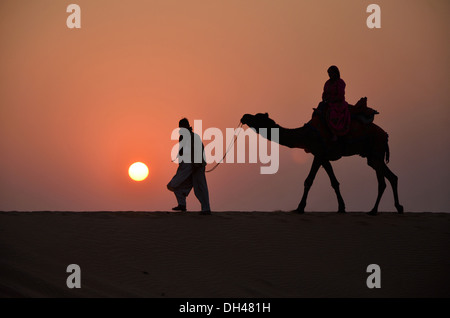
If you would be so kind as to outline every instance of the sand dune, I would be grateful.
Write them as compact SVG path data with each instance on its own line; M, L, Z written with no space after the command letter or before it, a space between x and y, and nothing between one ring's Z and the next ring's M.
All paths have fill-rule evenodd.
M359 212L340 215L333 213L309 213L302 215L285 212L219 212L207 217L193 213L139 212L1 212L0 217L0 296L5 297L289 297L450 297L450 213L409 213L402 215L382 213L375 218ZM81 289L69 289L66 285L66 269L69 264L78 264L81 268ZM378 264L381 268L381 289L369 289L366 285L366 269L369 264Z

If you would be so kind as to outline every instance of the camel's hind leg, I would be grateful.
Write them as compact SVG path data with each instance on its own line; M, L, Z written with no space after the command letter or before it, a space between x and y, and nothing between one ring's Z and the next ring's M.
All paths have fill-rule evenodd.
M377 167L376 169L375 167L378 183L378 193L375 205L371 211L368 213L371 215L376 215L378 211L378 207L382 196L386 187L386 183L384 179L385 177L381 167Z
M382 196L386 187L385 177L390 183L392 187L394 196L395 206L399 214L403 213L403 206L399 204L397 184L398 186L398 177L388 168L386 164L382 161L373 162L372 160L368 160L368 164L375 169L377 177L378 183L378 193L375 205L369 214L374 215L378 212L378 207Z
M304 192L301 201L298 206L295 212L302 213L304 213L304 210L306 206L306 202L308 194L309 191L312 185L316 175L321 165L321 161L316 157L315 156L309 173L304 183Z
M327 160L325 160L322 164L322 165L326 171L330 179L331 183L332 186L335 191L337 197L338 203L338 213L345 213L345 204L340 192L339 183L334 173L331 163Z
M387 178L390 183L392 187L394 198L395 206L399 214L402 214L404 210L403 206L399 203L398 192L398 177L388 168L386 164L383 163L384 173L385 177Z

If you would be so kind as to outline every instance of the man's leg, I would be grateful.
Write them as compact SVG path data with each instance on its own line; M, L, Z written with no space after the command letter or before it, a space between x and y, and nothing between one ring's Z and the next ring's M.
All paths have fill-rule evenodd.
M192 188L192 178L190 177L184 181L181 185L174 189L174 193L176 197L178 203L178 207L182 207L186 208L186 198L189 194Z
M185 180L189 178L192 172L192 167L190 163L184 163L184 162L179 164L176 173L172 179L170 181L167 186L167 188L171 191L173 191L181 185Z
M205 173L205 167L199 167L193 172L192 177L192 181L195 195L200 202L201 204L201 210L204 211L210 211L209 195L206 178Z
M172 179L167 186L169 190L174 192L178 203L178 206L173 209L175 210L182 210L180 211L186 210L186 198L190 192L192 188L192 175L191 177L192 169L191 164L181 163L179 166L175 175Z

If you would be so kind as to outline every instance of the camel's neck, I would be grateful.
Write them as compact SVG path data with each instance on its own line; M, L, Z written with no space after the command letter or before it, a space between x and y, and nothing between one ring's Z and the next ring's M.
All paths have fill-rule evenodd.
M280 136L280 145L286 146L292 148L299 148L303 149L308 148L308 138L309 130L305 126L297 128L289 129L282 127L279 128Z
M297 128L291 129L285 128L278 125L272 128L278 128L278 141L275 136L271 131L271 129L267 129L267 133L260 130L259 133L264 137L272 141L277 142L281 145L291 148L299 148L304 149L308 148L308 140L307 135L309 134L309 130L305 126Z

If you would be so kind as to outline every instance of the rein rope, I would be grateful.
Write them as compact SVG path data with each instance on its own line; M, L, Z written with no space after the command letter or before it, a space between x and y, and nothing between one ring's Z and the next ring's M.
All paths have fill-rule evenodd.
M235 130L235 132L237 128L238 130L239 128L238 134L235 134L234 138L227 148L227 149L224 155L221 160L217 163L210 169L205 172L211 172L216 169L219 165L221 163L222 163L228 153L231 149L232 145L233 147L242 129L239 129L240 128L243 126L242 122L239 122L239 124Z

